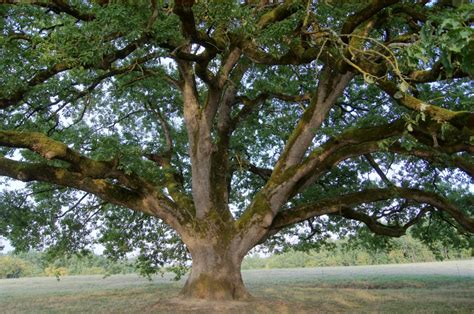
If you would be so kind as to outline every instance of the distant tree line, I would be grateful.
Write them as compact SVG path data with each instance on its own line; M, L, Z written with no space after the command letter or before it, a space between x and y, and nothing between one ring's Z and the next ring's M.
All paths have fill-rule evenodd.
M69 275L107 275L131 273L135 272L135 268L131 262L121 261L112 261L103 256L91 254L84 256L73 255L71 256L50 260L45 253L31 251L26 253L0 255L0 278L38 277L39 276L53 276L58 277Z
M465 249L459 250L442 243L428 247L420 241L409 236L404 236L400 238L390 239L384 249L365 247L346 240L339 240L332 243L328 246L304 251L291 249L268 257L262 257L257 254L248 257L243 261L242 269L274 268L318 267L331 266L344 266L367 265L410 263L426 262L472 258L474 253L472 249Z

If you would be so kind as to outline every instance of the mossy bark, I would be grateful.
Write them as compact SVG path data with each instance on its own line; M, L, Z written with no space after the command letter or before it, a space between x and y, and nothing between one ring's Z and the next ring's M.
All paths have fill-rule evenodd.
M251 296L245 287L242 278L240 269L243 255L234 251L229 248L225 249L202 245L199 245L190 249L192 257L192 267L191 272L180 294L182 298L200 299L212 301L229 300L249 300Z

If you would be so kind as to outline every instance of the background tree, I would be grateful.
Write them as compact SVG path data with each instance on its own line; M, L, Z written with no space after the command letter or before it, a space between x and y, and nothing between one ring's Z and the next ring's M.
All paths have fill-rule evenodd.
M29 2L3 1L0 10L2 16L0 122L0 175L22 181L27 185L3 191L0 230L19 249L50 247L52 252L81 251L97 241L105 246L106 254L117 257L138 249L140 265L146 272L166 262L192 256L192 270L182 292L183 296L213 299L243 299L249 296L240 277L240 263L248 251L265 240L270 247L286 237L284 231L319 241L332 233L351 234L357 230L369 241L371 233L399 237L413 225L413 234L428 241L433 235L468 245L474 230L472 190L474 122L472 107L473 46L472 5L454 5L445 1L417 1L375 0L371 2L345 1L335 5L329 1L138 1L131 3L54 0ZM303 222L302 228L290 227Z

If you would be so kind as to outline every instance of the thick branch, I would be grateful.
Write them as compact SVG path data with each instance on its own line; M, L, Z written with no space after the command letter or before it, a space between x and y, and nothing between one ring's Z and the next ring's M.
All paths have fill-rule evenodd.
M188 135L189 143L189 150L191 162L192 178L192 188L193 198L196 209L196 217L200 218L204 218L212 208L211 164L212 150L211 131L212 121L206 120L207 116L202 112L199 100L193 69L190 63L182 60L177 60L178 65L183 84L182 89L184 112L184 117Z
M360 25L372 17L385 8L396 3L401 0L373 0L372 3L365 7L363 9L348 17L341 30L341 34L345 35L350 34ZM343 40L346 40L346 44L348 40L346 36Z
M173 12L178 16L181 22L182 32L185 38L189 38L193 42L205 47L209 54L215 56L216 51L226 49L223 47L215 40L209 36L204 32L197 30L196 23L192 9L196 1L192 0L176 0L174 4Z
M112 183L104 179L95 179L73 171L58 167L51 166L43 163L32 163L15 161L4 157L0 157L0 176L7 176L24 182L35 181L39 181L46 182L62 186L75 188L93 194L110 203L130 208L151 215L159 217L172 226L180 230L179 213L173 203L156 193L151 192L143 193L143 191L131 189Z
M41 133L31 132L5 131L0 131L0 146L16 148L26 148L40 155L46 159L53 160L51 159L61 160L69 163L74 171L80 172L89 177L96 178L104 178L108 176L114 171L115 166L114 162L100 161L96 161L82 156L63 143L51 139Z
M341 161L351 157L363 155L380 149L378 145L378 141L403 134L404 130L404 123L401 119L392 123L384 125L367 128L362 128L353 130L349 130L331 139L320 147L314 149L304 161L298 165L285 171L280 175L275 177L275 181L279 182L278 177L287 178L274 193L275 197L279 198L291 196L312 183L316 178L337 164ZM286 200L281 198L280 203L283 204Z
M72 65L64 63L58 63L47 69L40 71L27 82L25 87L19 89L12 93L8 96L0 98L0 109L4 109L11 106L15 105L22 100L25 95L30 88L44 82L55 75L71 68Z
M474 179L474 163L467 158L460 156L448 156L459 152L468 151L472 154L474 152L474 147L470 145L464 145L450 146L447 148L440 146L436 149L430 148L414 147L409 150L396 143L387 147L387 150L394 153L413 156L420 158L432 163L440 163L442 164L453 165L463 171Z
M56 168L60 171L64 171L74 173L78 176L95 180L102 180L109 179L116 180L121 187L141 193L150 194L160 194L151 183L141 178L134 174L126 174L117 168L118 164L118 160L104 161L99 161L88 158L71 149L63 143L51 139L41 133L30 132L0 131L0 146L18 148L26 148L36 153L49 160L60 160L68 163L67 168ZM34 176L32 180L41 180L41 178L36 179ZM164 195L160 195L161 199L165 199ZM57 184L64 185L58 181Z
M305 64L310 63L320 57L321 60L326 60L326 64L330 62L328 60L334 61L330 54L325 46L317 47L304 47L301 45L297 45L291 46L287 53L281 56L275 56L269 53L268 53L257 47L253 41L247 40L249 41L242 41L241 46L243 52L249 59L256 63L271 65L273 65Z
M16 5L21 4L25 4L25 3L39 6L50 10L57 14L65 13L79 20L86 21L91 21L95 19L95 15L89 12L82 12L62 0L44 1L30 1L24 2L26 1L11 0L1 1L1 4L12 4Z
M32 163L16 161L0 156L0 175L8 176L23 181L42 181L82 190L94 194L108 202L132 208L158 217L164 220L179 231L182 223L189 219L188 214L189 207L179 208L151 183L133 173L127 174L117 168L118 160L106 161L97 161L81 155L63 143L51 139L40 133L30 132L0 131L0 146L16 148L26 148L50 160L60 160L69 164L64 167L52 166L46 163Z
M270 178L273 171L272 169L262 168L263 167L258 167L250 163L248 163L248 170L253 173L259 176L260 177L265 181L266 181Z
M345 88L353 77L352 73L341 74L327 66L322 71L319 78L319 83L315 94L312 98L310 104L290 136L284 149L279 159L275 168L277 173L285 170L299 163L308 149L317 131L320 127L325 119L330 109L336 102L339 96L341 96Z
M302 95L290 95L281 93L271 92L263 92L256 96L255 98L251 99L245 96L239 96L235 97L234 105L241 102L244 106L231 120L231 129L234 130L239 124L246 117L257 110L261 104L265 102L268 99L278 99L283 101L299 103L309 101L311 97L310 93L306 93Z
M286 3L277 6L273 9L263 15L257 23L257 27L261 30L276 22L281 21L285 19L290 16L298 10L298 6L293 3L293 1L286 1Z
M385 125L346 131L340 135L330 140L312 152L293 174L293 179L295 182L293 193L297 193L314 182L318 177L342 161L358 156L366 155L374 152L387 150L395 153L414 156L432 162L441 161L455 166L472 176L472 162L461 156L448 156L461 152L473 152L474 146L465 143L469 141L469 136L466 135L450 142L444 142L440 140L438 147L431 147L431 142L425 142L425 135L436 122L428 123L424 125L415 126L411 135L427 147L421 145L408 150L404 148L397 142L387 146L381 146L379 142L385 139L400 137L406 132L405 122L401 119L389 124ZM387 177L383 180L388 184L391 184ZM384 176L383 172L379 173Z
M453 218L468 232L474 233L474 219L465 215L465 214L444 198L432 192L423 191L415 189L393 187L385 189L370 189L359 192L348 194L322 200L309 204L307 204L283 211L278 213L270 226L270 230L279 230L284 227L303 221L312 217L328 214L338 214L349 218L366 222L368 225L375 224L374 218L365 216L350 209L358 205L365 203L369 203L396 198L402 198L430 205L449 214Z

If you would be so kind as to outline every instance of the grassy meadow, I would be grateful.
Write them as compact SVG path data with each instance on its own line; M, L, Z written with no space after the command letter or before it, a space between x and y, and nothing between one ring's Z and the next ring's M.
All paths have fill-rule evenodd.
M53 277L8 279L0 279L0 313L220 313L224 312L237 313L317 313L340 312L365 313L474 313L474 260L410 264L363 266L248 270L243 272L245 283L256 299L250 302L205 303L201 302L182 302L175 298L185 280L175 282L169 280L173 276L155 277L151 281L133 274L125 275L116 275L105 278L99 275L93 276L67 276L58 281Z

